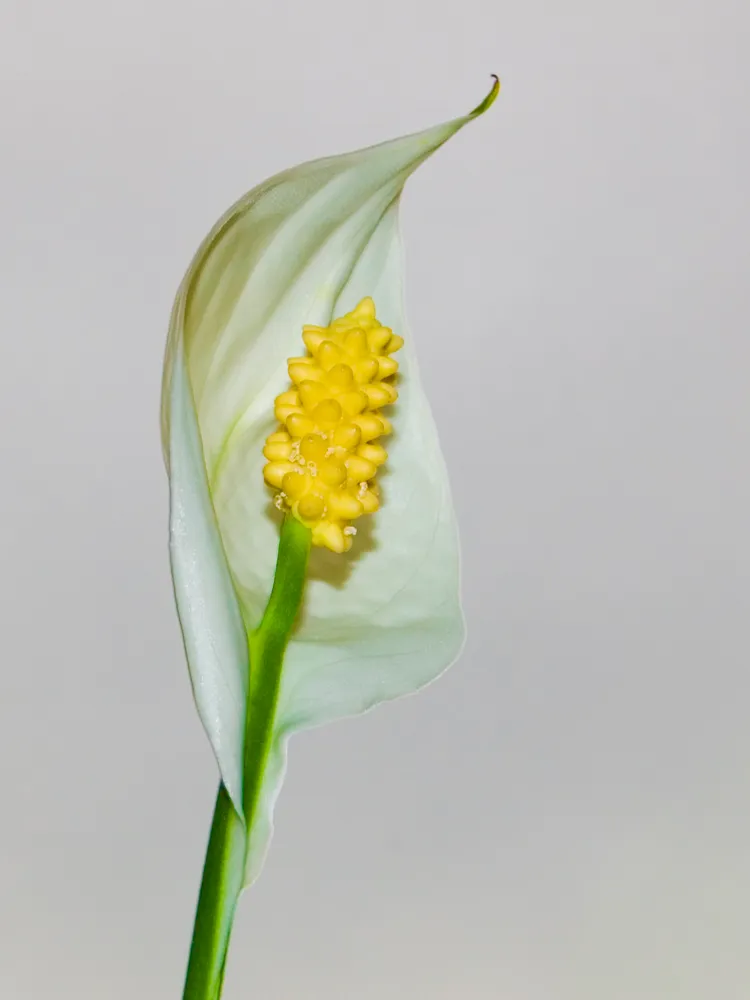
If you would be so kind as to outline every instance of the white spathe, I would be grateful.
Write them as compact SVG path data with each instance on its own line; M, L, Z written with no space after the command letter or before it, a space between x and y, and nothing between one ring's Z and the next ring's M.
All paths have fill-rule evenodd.
M374 298L380 320L406 339L400 361L399 402L388 410L395 433L385 441L390 457L380 477L384 504L376 515L358 520L359 536L346 556L313 549L304 611L285 658L273 745L250 841L247 882L257 877L271 834L273 805L283 779L286 742L291 732L355 713L423 687L452 663L463 644L464 626L459 597L459 551L447 475L430 409L421 385L404 311L398 215L399 197L407 177L436 149L488 105L486 101L473 113L430 130L357 152L307 163L271 178L243 197L216 225L198 251L178 291L169 332L163 388L163 439L170 478L170 547L175 593L197 707L231 798L241 811L244 727L248 668L247 630L258 623L269 595L277 552L280 517L262 477L264 437L274 428L273 401L288 385L286 358L303 353L302 324L326 325L368 295Z

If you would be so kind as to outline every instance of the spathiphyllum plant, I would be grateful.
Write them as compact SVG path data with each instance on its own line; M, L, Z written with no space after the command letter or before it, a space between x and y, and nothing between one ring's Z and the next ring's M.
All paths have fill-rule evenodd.
M446 470L409 337L404 314L398 208L404 182L437 148L492 104L500 87L497 80L485 100L470 114L422 132L359 151L303 164L272 177L245 195L219 220L198 250L178 291L171 319L163 383L162 430L170 483L170 554L176 600L196 704L221 774L198 903L183 1000L219 1000L236 904L242 891L258 877L271 835L273 807L283 779L288 738L298 730L357 713L422 687L456 658L463 641L457 533Z

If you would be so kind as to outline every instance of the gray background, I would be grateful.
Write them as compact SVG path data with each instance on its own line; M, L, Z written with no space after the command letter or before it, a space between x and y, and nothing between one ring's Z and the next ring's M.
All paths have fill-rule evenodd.
M272 999L741 1000L750 991L750 734L748 730L748 481L749 15L740 0L632 0L618 3L466 0L441 9L426 0L303 3L3 0L0 38L2 407L0 759L0 996L10 998L178 998L217 775L193 709L172 600L166 554L166 487L156 425L163 340L173 292L200 238L235 196L280 168L424 127L472 108L498 72L505 89L492 113L457 137L411 180L404 209L409 311L452 474L463 539L469 643L460 664L423 695L294 740L272 853L260 883L242 900L225 996Z

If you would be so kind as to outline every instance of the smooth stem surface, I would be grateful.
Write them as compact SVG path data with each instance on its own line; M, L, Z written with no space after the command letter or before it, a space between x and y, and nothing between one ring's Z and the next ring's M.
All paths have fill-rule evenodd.
M285 650L302 602L311 539L310 530L288 514L282 526L274 581L271 594L260 625L249 635L250 668L244 754L243 821L237 814L223 785L219 787L203 872L184 991L182 1000L220 1000L227 954L237 902L244 884L247 855L272 739Z
M224 785L220 783L207 850L196 914L183 998L187 1000L219 1000L226 957L236 905L243 885L246 842L246 827L233 806Z
M302 603L311 538L310 530L291 515L287 515L282 527L275 575L271 594L261 622L249 637L251 666L245 742L243 805L248 831L252 832L263 777L273 734L273 727L282 671L284 653Z

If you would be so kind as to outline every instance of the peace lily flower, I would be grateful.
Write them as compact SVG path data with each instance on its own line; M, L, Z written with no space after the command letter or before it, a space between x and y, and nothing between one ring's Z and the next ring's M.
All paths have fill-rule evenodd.
M271 834L273 806L283 779L288 737L299 730L365 711L377 704L414 691L435 678L456 658L463 642L457 534L447 475L430 410L421 384L404 313L398 211L402 186L419 164L496 99L497 80L486 99L470 114L425 131L363 150L304 164L268 179L239 200L212 228L187 271L173 308L166 353L162 402L162 435L170 482L170 552L175 594L196 704L218 763L221 781L209 844L184 997L193 1000L218 1000L236 899L259 874Z

